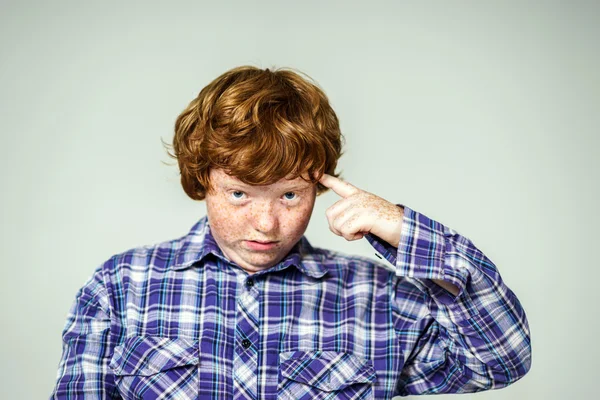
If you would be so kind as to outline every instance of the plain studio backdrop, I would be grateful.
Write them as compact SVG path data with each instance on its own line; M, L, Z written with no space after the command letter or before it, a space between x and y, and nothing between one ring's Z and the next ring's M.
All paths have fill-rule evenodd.
M347 144L338 169L346 180L391 201L405 204L466 236L495 263L508 286L517 294L527 313L532 334L533 360L531 373L508 388L459 397L466 399L595 399L598 375L599 264L592 250L599 244L598 227L600 95L600 3L591 1L367 1L311 1L172 2L2 2L0 13L0 85L2 261L1 399L47 399L54 383L61 351L61 332L75 294L99 264L120 251L183 236L205 212L205 204L188 199L180 187L178 170L160 143L172 140L175 118L206 84L230 68L248 64L263 68L292 67L309 74L325 90L340 120ZM324 212L338 197L330 192L319 197L306 235L313 245L376 258L366 239L350 243L330 232Z

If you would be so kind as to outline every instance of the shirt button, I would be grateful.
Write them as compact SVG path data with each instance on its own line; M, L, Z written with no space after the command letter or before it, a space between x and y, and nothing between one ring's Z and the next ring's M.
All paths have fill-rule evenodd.
M244 339L242 342L242 346L246 349L250 347L251 346L251 342L247 339Z
M253 287L254 285L254 280L252 279L248 279L246 282L246 286L249 287Z

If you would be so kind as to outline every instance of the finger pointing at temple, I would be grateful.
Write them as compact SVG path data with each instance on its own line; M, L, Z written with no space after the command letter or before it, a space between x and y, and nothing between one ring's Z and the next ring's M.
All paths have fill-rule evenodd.
M337 194L343 198L346 198L357 193L361 190L351 184L333 176L324 173L319 182L325 186L333 190Z

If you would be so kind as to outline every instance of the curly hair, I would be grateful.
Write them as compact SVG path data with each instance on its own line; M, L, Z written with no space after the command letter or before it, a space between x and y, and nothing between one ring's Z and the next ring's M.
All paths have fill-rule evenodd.
M293 179L298 177L317 185L317 195L329 189L317 182L324 173L338 177L334 170L342 154L343 136L340 131L338 119L322 89L306 74L287 68L264 70L251 66L240 66L224 73L205 86L176 119L173 146L174 154L167 150L170 157L177 159L184 191L193 200L204 200L207 191L212 189L209 178L210 168L219 168L249 185L269 185L283 178Z

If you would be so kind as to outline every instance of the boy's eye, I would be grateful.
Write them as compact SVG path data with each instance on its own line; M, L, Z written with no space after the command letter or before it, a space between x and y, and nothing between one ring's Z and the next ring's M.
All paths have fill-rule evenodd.
M235 199L241 199L243 197L244 193L245 192L239 191L234 191L233 190L232 195Z
M240 200L244 198L245 194L245 192L235 190L237 191L231 191L230 194L235 200ZM288 192L284 194L284 197L288 200L293 200L297 199L298 195L296 193L292 192Z

